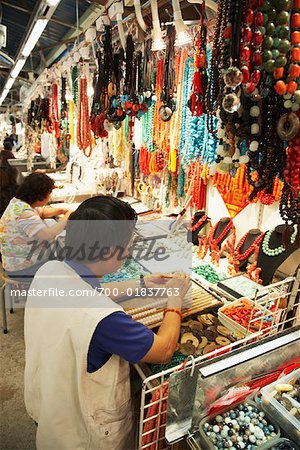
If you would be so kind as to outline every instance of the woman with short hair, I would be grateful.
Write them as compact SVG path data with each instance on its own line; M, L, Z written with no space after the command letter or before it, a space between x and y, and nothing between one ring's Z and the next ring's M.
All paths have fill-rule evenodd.
M3 264L3 267L9 276L13 278L32 278L35 273L40 266L49 259L45 250L50 249L49 243L59 234L65 229L66 221L71 212L61 208L54 208L46 206L50 199L51 193L55 186L54 182L51 178L44 174L33 173L26 177L9 203L2 216L0 224L0 241ZM47 226L43 219L60 215L64 214L63 220L50 227ZM49 254L53 255L53 248L52 250Z

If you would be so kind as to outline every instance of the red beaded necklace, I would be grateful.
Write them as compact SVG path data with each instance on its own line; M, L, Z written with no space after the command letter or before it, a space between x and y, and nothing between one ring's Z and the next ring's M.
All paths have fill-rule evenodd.
M220 221L213 227L209 235L209 243L211 246L213 242L212 241L217 245L220 243L233 227L233 221L230 219L227 225L221 233L217 238L214 238L215 233L220 223Z
M92 147L91 128L89 118L89 109L87 93L87 82L86 78L80 78L80 92L78 110L77 138L77 142L79 149L83 150L85 156L90 157L92 152ZM89 146L89 152L86 151Z
M249 257L255 250L255 248L257 245L258 247L261 242L263 238L264 234L262 231L251 245L245 252L241 253L240 252L241 248L242 248L249 233L247 233L242 237L237 246L235 251L237 252L237 257L239 261L242 261L249 258Z
M196 231L208 218L208 217L205 213L199 220L196 224L195 224L189 229L193 232ZM195 222L194 221L195 216L193 216L191 220L191 223Z

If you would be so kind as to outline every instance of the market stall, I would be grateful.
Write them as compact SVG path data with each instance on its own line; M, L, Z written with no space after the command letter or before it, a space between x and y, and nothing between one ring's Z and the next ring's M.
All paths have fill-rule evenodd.
M142 381L139 427L139 450L165 449L185 440L192 449L228 448L232 450L261 448L296 449L300 439L299 405L300 188L300 2L284 0L220 0L216 2L199 0L194 21L183 22L179 1L172 0L174 17L160 24L159 15L163 14L163 2L151 0L152 23L142 15L140 1L134 2L136 13L123 20L123 2L114 2L57 62L44 70L34 82L22 104L25 128L24 143L27 153L27 174L42 160L56 184L50 203L75 210L84 199L101 194L117 197L130 204L139 216L131 257L117 273L105 276L101 283L125 281L152 273L185 271L191 275L192 287L183 303L183 318L177 351L167 365L136 364L136 370ZM121 304L133 319L156 331L163 319L167 298L153 299L146 288L142 303L127 292ZM165 251L167 261L153 259L157 247Z

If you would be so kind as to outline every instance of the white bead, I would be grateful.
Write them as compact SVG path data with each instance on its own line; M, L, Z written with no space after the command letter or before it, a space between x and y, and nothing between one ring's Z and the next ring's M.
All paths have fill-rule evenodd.
M294 94L295 101L298 103L300 103L300 90L296 90Z
M292 101L290 100L286 100L284 103L284 108L289 109L292 107Z
M292 108L291 108L294 112L298 110L300 107L299 103L293 103Z
M283 98L286 100L288 100L292 98L292 93L291 95L288 91L287 93L283 95Z
M249 149L254 152L258 150L259 146L259 143L256 141L252 141L250 144Z
M259 125L257 123L253 123L251 126L251 134L253 134L254 135L259 133Z
M252 106L250 110L250 116L253 117L258 117L260 114L260 108L257 106Z
M232 158L230 156L226 156L223 161L223 162L227 164L231 164L232 162Z
M239 160L241 164L247 164L249 161L249 157L248 155L245 155L241 156Z

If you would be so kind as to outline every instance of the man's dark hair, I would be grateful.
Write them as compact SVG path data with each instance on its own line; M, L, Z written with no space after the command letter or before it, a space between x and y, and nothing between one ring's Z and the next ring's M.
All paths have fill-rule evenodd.
M24 201L31 205L38 201L42 201L51 193L55 186L54 181L50 177L45 174L41 173L32 173L25 178L21 185L20 185L16 194L16 198Z
M10 140L5 140L3 144L4 150L9 151L11 151L13 147L13 146Z
M118 248L122 253L128 245L132 236L137 219L137 215L130 205L114 197L101 195L89 199L85 201L79 206L77 210L70 215L66 228L66 235L65 244L66 258L76 260L82 262L96 262L105 259L103 251L106 249Z

